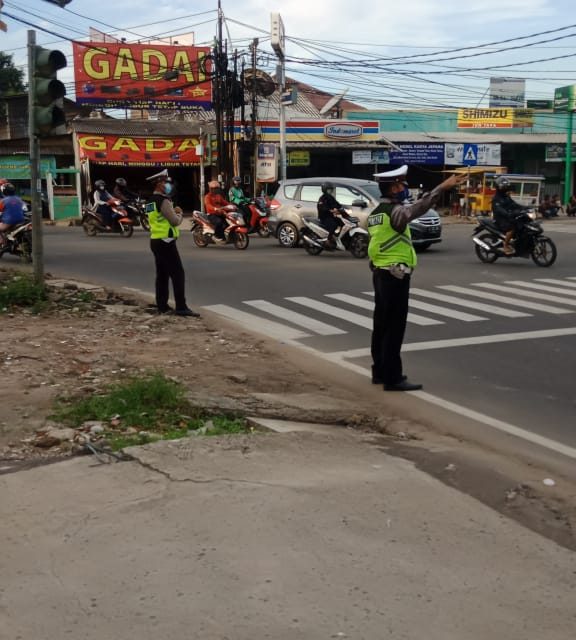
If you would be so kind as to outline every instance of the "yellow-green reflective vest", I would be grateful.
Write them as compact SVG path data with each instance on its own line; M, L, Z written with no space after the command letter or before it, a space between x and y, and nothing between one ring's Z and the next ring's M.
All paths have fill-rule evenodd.
M161 213L160 210L165 197L155 193L152 197L151 201L146 204L146 213L147 213L150 225L150 238L152 239L179 238L179 229L171 224Z
M416 254L412 244L410 230L408 224L402 233L398 233L391 225L390 215L395 205L382 202L368 217L368 230L370 237L368 252L369 258L375 267L384 267L401 263L413 268L417 265L417 259Z

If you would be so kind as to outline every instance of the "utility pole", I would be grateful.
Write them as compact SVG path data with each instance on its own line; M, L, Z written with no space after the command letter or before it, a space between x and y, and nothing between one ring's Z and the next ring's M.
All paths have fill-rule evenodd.
M223 174L223 169L225 165L225 158L223 127L223 112L222 105L223 99L222 66L222 24L223 16L221 6L221 0L218 0L218 8L217 39L215 44L214 67L214 99L216 122L217 152L217 170L219 177Z
M283 100L283 95L285 88L285 32L283 22L279 13L271 13L271 45L277 56L279 61L277 69L277 76L279 96L279 109L280 147L280 176L281 180L286 180L287 175L286 134L285 107Z
M563 204L567 206L572 194L572 148L573 126L573 118L574 110L568 110L567 115L568 122L567 123L567 134L565 158L565 174L564 183Z
M254 38L252 43L250 46L252 57L251 61L252 65L252 77L253 79L251 95L251 132L252 154L253 163L252 182L252 192L256 197L257 183L257 178L256 174L257 168L257 163L258 141L256 129L257 117L257 93L256 89L257 85L256 80L257 49L259 41L258 38Z
M27 46L28 52L28 120L30 173L31 212L32 216L32 254L34 281L38 285L43 285L44 281L43 248L42 219L40 194L41 190L39 138L36 133L35 111L36 105L36 34L34 30L28 30Z

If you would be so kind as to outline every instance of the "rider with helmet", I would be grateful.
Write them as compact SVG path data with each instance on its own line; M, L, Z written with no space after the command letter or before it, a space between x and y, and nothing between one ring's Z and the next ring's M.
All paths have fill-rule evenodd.
M510 255L514 253L514 249L510 244L518 227L517 219L520 214L525 212L525 208L513 200L509 193L513 188L511 182L504 174L496 179L495 184L496 192L492 200L492 213L497 226L501 231L505 233L503 248L505 254Z
M334 197L335 187L331 182L324 182L321 186L322 194L319 199L317 205L318 216L321 224L329 233L328 240L330 244L334 245L335 241L335 237L342 224L341 220L335 214L347 215L342 206Z
M24 204L22 200L16 196L16 191L14 186L8 182L4 182L1 188L3 197L0 201L0 247L3 247L6 242L6 238L5 233L15 226L24 222Z
M210 221L214 227L214 242L218 244L222 244L226 242L224 234L225 224L225 215L227 210L234 210L237 208L225 199L222 195L219 182L215 180L211 180L208 184L209 191L204 198L205 211Z
M106 183L102 180L98 180L93 184L96 188L93 194L94 205L98 214L102 217L103 224L107 227L111 227L113 223L113 213L112 209L108 203L112 198L112 197L106 188Z
M228 195L229 201L240 209L243 213L245 219L251 227L251 212L248 206L250 199L246 197L241 185L241 179L239 176L235 176L232 181L232 185L229 190Z
M128 189L126 179L120 177L115 180L115 185L113 191L113 196L119 200L124 204L136 199L138 195Z

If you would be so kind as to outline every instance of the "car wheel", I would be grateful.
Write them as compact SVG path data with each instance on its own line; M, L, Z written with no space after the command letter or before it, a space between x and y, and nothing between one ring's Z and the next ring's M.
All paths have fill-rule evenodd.
M297 246L299 241L299 236L298 231L293 224L288 222L283 222L278 228L277 233L277 237L280 245L285 248L292 248Z

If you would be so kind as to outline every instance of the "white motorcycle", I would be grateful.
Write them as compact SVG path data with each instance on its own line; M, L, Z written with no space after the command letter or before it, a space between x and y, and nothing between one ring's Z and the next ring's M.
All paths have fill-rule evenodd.
M335 234L333 239L329 238L329 233L321 224L319 218L303 217L304 227L301 232L301 236L306 252L311 255L318 255L323 251L348 251L356 258L364 258L368 255L369 233L358 225L358 218L349 216L346 211L336 215L341 219L342 225L339 231Z

